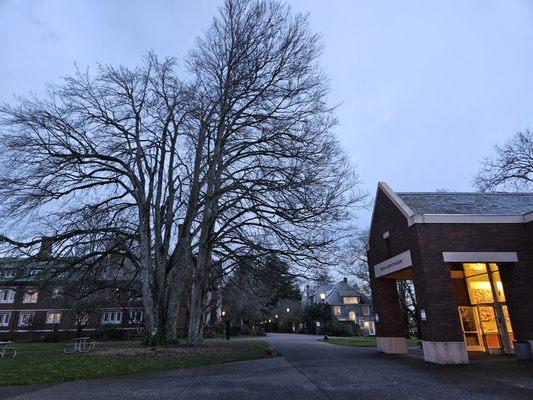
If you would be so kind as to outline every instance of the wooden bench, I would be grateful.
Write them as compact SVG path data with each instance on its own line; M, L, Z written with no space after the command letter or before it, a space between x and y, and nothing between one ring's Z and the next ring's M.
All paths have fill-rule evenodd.
M64 346L64 354L70 354L78 352L83 353L93 351L96 345L96 342L88 342L89 337L84 337L82 338L77 338L73 339L73 343L68 344Z
M0 342L0 358L3 358L8 356L9 354L11 357L15 357L17 353L17 352L16 348L7 346L12 343L10 342Z

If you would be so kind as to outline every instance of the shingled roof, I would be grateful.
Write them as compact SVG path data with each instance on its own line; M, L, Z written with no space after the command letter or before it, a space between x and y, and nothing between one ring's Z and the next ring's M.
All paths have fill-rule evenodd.
M416 193L396 192L397 196L416 214L459 214L482 215L523 215L533 212L533 193L482 193L470 192L466 193L450 192L426 192Z

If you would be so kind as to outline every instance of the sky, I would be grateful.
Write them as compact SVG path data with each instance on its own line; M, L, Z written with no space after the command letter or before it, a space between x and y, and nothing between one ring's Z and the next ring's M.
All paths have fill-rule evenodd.
M503 143L517 131L533 127L533 2L529 0L329 0L289 0L294 12L308 13L312 29L322 34L325 49L322 58L322 66L331 79L331 104L338 104L336 133L358 172L364 189L373 197L378 181L386 181L395 191L473 190L472 181L484 157L491 154L495 145ZM211 0L180 1L162 0L139 1L129 0L0 0L0 101L13 103L15 94L43 94L46 82L55 81L74 70L74 62L81 68L95 69L97 62L135 66L150 48L162 56L174 56L180 61L210 23L221 1ZM359 224L363 227L369 224L371 210L359 212Z

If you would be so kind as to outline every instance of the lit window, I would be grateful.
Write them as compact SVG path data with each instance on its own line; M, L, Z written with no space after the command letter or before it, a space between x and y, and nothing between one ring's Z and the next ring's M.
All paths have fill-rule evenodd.
M29 289L25 291L23 298L23 303L37 303L38 296L38 292L34 290L30 289Z
M13 289L0 289L0 303L12 303L14 302L15 292Z
M354 321L356 321L356 315L354 311L350 311L349 314L349 320Z
M49 324L56 324L60 323L62 313L57 311L49 311L47 314L46 323Z
M346 304L357 304L359 301L357 296L351 296L349 297L343 297L343 303Z
M142 323L143 319L143 310L130 310L129 313L129 317L130 323L134 324L138 324Z
M363 306L363 315L365 316L369 316L370 314L370 307L368 305L364 305L366 306Z
M341 315L341 307L339 306L334 306L334 313L336 316Z
M9 326L9 324L11 313L0 313L0 325L1 327L5 327Z
M19 316L19 326L27 326L31 325L34 313L32 312L21 312Z
M104 311L102 315L102 324L120 324L122 321L122 312L120 311Z

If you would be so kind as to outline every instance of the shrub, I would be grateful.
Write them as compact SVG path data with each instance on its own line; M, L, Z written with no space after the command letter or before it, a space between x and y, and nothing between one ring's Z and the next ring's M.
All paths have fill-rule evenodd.
M328 334L332 336L354 336L354 331L352 326L338 321L333 321L328 322Z

